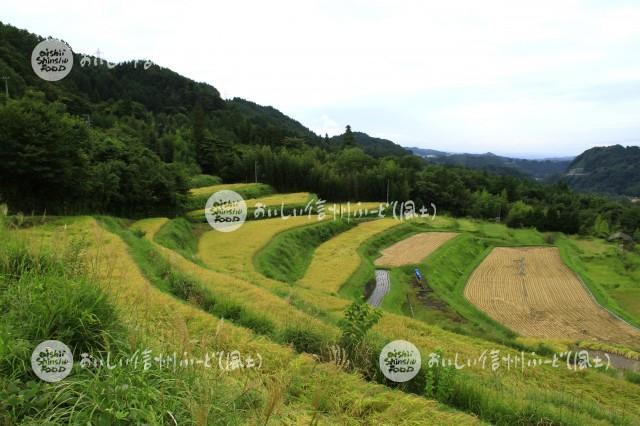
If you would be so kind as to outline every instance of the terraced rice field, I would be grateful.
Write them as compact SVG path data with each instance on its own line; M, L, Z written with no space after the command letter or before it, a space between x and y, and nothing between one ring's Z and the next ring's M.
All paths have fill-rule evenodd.
M276 234L301 226L314 224L318 224L318 217L310 217L292 217L288 219L276 218L247 222L235 232L223 233L211 230L201 235L198 247L198 256L208 267L217 271L231 273L235 276L246 280L256 285L264 287L274 291L281 291L285 289L290 292L301 296L310 303L316 304L328 311L341 313L349 302L320 292L309 293L308 289L296 287L269 278L256 271L253 261L254 257ZM327 215L324 220L328 220ZM224 246L224 250L219 249Z
M264 359L261 367L250 379L235 372L220 375L215 368L201 370L204 380L209 380L212 388L218 380L235 384L238 394L246 392L249 379L251 389L265 396L279 394L272 418L274 422L286 424L308 424L316 422L323 424L389 424L399 417L411 424L481 424L476 417L442 406L435 401L386 388L381 385L366 382L356 375L343 372L331 364L314 362L311 357L294 353L292 349L256 336L246 329L220 319L164 293L152 285L143 275L128 251L126 243L118 236L102 229L93 218L76 218L69 226L52 228L34 228L22 233L38 244L64 244L81 235L89 245L84 255L91 269L91 276L99 282L109 298L115 305L134 342L143 347L166 353L173 350L197 355L214 350L238 350L242 353L259 353ZM272 383L280 377L285 377L306 391L302 394L288 384L278 387ZM161 219L138 223L151 233L161 224ZM267 423L259 410L251 420L251 424ZM322 399L325 405L321 413L317 412L317 399Z
M300 206L300 208L306 207L306 204L312 200L313 194L306 192L299 192L297 193L275 194L262 197L247 199L245 201L248 209L251 210L259 203L267 207L271 210L280 214L280 209L282 205L287 206ZM188 212L187 216L193 219L203 219L205 216L204 204L203 208ZM312 203L309 207L314 207L316 203ZM284 216L291 216L290 212ZM232 189L227 187L221 189ZM296 211L300 209L296 207ZM198 188L199 190L203 188Z
M388 247L381 251L382 256L375 260L375 265L382 267L396 267L418 263L436 250L443 244L458 235L457 233L447 232L427 232L414 235Z
M341 287L357 269L361 262L361 258L357 251L358 247L367 239L396 225L401 222L391 218L363 222L349 231L344 232L319 246L316 250L312 261L305 275L300 281L300 285L313 289L329 293L337 292Z
M180 255L154 242L154 237L158 230L168 219L164 218L154 218L141 220L133 224L132 228L139 229L145 231L145 237L151 241L159 252L168 260L172 267L200 281L216 295L221 295L242 304L256 313L262 313L279 328L300 324L311 327L328 335L336 334L336 331L325 325L316 319L296 309L283 299L278 297L265 288L253 285L235 276L221 273L204 268L186 259Z
M247 223L237 231L227 234L211 231L202 236L199 247L199 257L214 269L232 273L234 277L246 279L254 284L264 286L273 290L288 288L292 296L326 311L341 312L350 302L323 292L289 285L265 277L255 271L252 262L252 256L276 234L308 223L302 218L293 218L289 220L271 219ZM570 371L543 366L539 369L528 369L523 373L502 371L500 377L501 395L516 395L523 390L523 379L526 383L527 396L517 400L508 400L515 405L538 401L542 398L550 398L549 389L562 389L562 396L599 405L607 412L618 412L621 406L626 407L625 416L632 421L640 419L640 397L634 384L601 374L590 374L587 381ZM379 323L374 327L375 331L391 339L406 339L425 351L438 347L444 347L447 354L459 354L462 359L476 357L485 350L500 349L502 354L511 353L515 355L516 351L498 344L446 331L434 325L403 316L385 313ZM585 424L594 419L587 413L583 414L571 408L572 420ZM435 420L436 424L458 424L459 420L451 418ZM490 372L483 370L473 370L473 376L480 380ZM430 417L423 417L415 424L429 424L435 422ZM574 387L563 386L570 380L579 380ZM601 398L597 395L616 395L613 399ZM416 416L404 418L409 424ZM230 234L235 234L238 240L233 242ZM149 224L149 230L153 230L155 224ZM331 384L325 381L319 387ZM357 256L357 251L353 248L352 253ZM228 256L224 261L220 256ZM433 416L441 415L438 411Z
M194 188L189 191L191 196L209 196L214 193L221 190L233 190L235 191L249 189L256 187L256 183L235 183L233 184L222 184L216 185L197 188Z
M353 202L349 203L344 203L340 204L330 203L326 203L326 210L327 214L338 217L342 214L344 218L351 217L361 217L370 214L368 215L379 213L381 208L386 209L385 212L389 211L384 202Z
M246 200L247 207L252 208L256 206L256 204L260 203L270 207L280 207L284 202L284 205L294 205L305 204L311 200L312 196L309 192L299 192L297 193L276 194L264 197L250 199Z
M563 339L591 339L634 346L640 345L640 331L615 317L596 303L578 278L561 260L558 249L545 247L511 248L500 247L494 249L472 274L464 291L465 297L488 315L524 336Z
M208 231L201 236L198 246L198 255L207 265L216 270L241 273L247 271L251 264L253 255L272 239L277 233L300 226L318 223L318 217L299 216L301 217L291 217L287 219L277 218L245 222L240 228L233 232L226 233L213 230Z

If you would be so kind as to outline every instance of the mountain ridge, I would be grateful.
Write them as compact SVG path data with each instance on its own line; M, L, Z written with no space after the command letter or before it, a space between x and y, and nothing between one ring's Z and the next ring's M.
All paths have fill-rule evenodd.
M562 179L575 189L580 191L636 197L640 196L640 147L633 146L611 145L613 146L594 147L587 150L575 158L564 175Z

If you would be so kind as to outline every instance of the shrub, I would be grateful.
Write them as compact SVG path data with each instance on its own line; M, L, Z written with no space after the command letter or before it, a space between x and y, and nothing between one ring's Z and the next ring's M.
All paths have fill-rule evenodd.
M209 186L217 185L222 183L222 179L220 177L211 175L203 174L199 174L201 175L196 175L190 178L188 183L190 188L197 188Z
M348 356L351 366L363 374L368 378L372 378L378 376L377 361L379 351L382 347L379 342L373 343L369 338L369 332L374 325L379 321L382 316L382 312L374 308L362 301L352 303L346 310L344 317L338 324L342 332L339 343Z
M328 346L327 339L321 334L313 330L296 326L292 326L284 329L281 335L281 340L286 343L291 344L297 352L303 352L313 354L321 354L324 348Z
M353 302L346 310L344 317L339 323L342 333L340 343L348 352L352 352L357 346L361 345L370 329L379 321L382 316L382 311L373 308L363 301Z
M544 236L544 240L546 244L553 245L554 245L557 239L557 234L555 233L546 233Z
M433 353L433 357L428 360L424 369L425 382L425 387L424 392L426 396L446 403L451 397L453 393L454 377L456 371L454 367L450 365L443 365L443 351L437 348Z

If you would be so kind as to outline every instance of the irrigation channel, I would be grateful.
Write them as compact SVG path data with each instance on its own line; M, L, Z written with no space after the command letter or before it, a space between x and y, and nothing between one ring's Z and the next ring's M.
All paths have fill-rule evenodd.
M376 307L380 306L385 295L389 292L390 288L390 275L388 270L376 270L375 272L376 284L375 288L366 303Z

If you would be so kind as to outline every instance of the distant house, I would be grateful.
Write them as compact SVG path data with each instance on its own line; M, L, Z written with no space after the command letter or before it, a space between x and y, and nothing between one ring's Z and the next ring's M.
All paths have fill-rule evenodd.
M636 198L630 198L631 202L634 203L640 203L640 198L638 197L634 197Z

